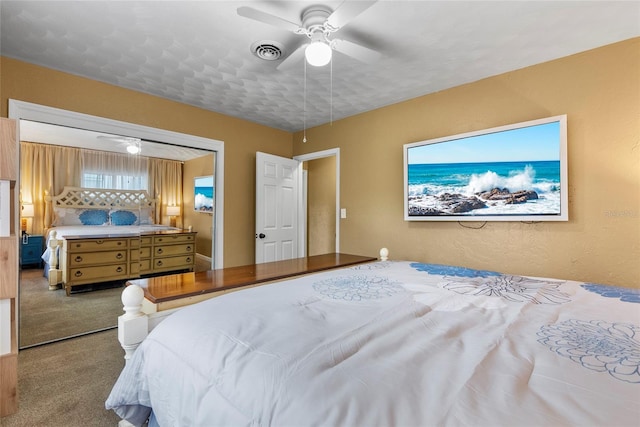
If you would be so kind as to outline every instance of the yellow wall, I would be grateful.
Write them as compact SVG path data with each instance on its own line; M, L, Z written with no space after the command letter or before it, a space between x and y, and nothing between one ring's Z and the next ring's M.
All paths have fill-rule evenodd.
M305 162L308 174L307 233L307 254L310 256L335 252L336 230L336 159L334 155Z
M348 218L341 220L341 252L376 256L380 247L388 246L392 258L461 265L474 268L493 269L510 273L584 280L640 288L640 38L612 45L436 93L307 130L307 143L303 145L301 133L294 134L294 155L339 147L341 156L341 206L348 210ZM407 222L403 221L403 144L561 114L568 114L568 141L570 222L549 223L489 222L481 229L471 229L457 223ZM471 222L463 224L474 228L483 224Z
M183 175L183 204L182 208L183 220L182 226L185 228L192 227L192 230L197 232L196 243L196 253L212 258L212 244L213 238L212 217L212 213L206 212L196 212L194 209L194 178L200 176L207 176L214 175L214 154L205 156L184 162Z
M291 133L175 102L18 61L3 56L0 60L0 117L8 117L8 99L14 99L117 120L224 141L225 157L224 266L232 266L254 263L254 235L255 151L262 151L282 156L292 157Z

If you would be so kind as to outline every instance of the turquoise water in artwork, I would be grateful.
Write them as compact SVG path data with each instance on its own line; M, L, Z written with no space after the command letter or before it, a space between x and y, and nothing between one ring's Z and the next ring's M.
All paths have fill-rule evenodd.
M560 214L560 192L561 166L558 160L549 161L456 163L426 164L408 164L408 196L410 205L440 209L439 196L445 193L471 196L497 188L514 192L526 190L534 190L540 199L530 200L523 204L509 205L498 203L491 203L488 207L474 213L489 214Z

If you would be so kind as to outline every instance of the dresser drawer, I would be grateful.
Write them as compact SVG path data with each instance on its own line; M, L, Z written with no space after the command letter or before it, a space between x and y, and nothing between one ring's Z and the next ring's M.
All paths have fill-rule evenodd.
M145 274L150 273L152 269L151 266L151 260L149 259L144 259L139 262L139 273L141 274Z
M171 245L159 247L154 247L154 256L157 257L171 256L180 255L188 255L193 253L195 245L193 244L182 244L178 245Z
M41 249L32 247L23 247L21 254L21 264L39 263L42 261L41 257L43 252Z
M171 235L153 236L153 241L154 245L167 245L183 243L191 242L195 242L195 234L180 234L178 235Z
M127 261L127 253L126 249L121 251L111 251L93 252L69 254L69 265L73 267L90 265L118 263Z
M125 239L94 239L90 240L79 240L69 241L67 245L69 252L102 251L122 249L126 249L128 241Z
M140 237L140 246L150 246L152 242L152 237L148 236L144 236L146 237Z
M125 263L101 266L87 267L71 268L69 271L69 281L74 282L106 281L116 280L128 277L127 276L127 264Z
M167 270L180 269L191 269L193 266L194 258L193 254L189 256L183 256L163 258L155 259L153 263L153 271L155 272Z
M140 275L140 266L139 262L131 262L129 265L129 273L128 278L136 277Z
M139 251L140 258L147 258L151 257L151 247L141 247Z

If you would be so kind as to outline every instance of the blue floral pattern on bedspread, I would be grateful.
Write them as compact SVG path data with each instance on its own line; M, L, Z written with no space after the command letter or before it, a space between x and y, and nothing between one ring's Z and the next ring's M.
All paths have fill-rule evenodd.
M416 263L410 263L411 267L419 271L423 271L433 275L442 275L443 279L442 287L460 294L476 296L496 297L513 302L543 304L562 304L570 301L569 295L559 290L560 283L543 281L521 276L504 275L493 271L468 269L470 268L443 265Z
M411 263L410 266L416 270L426 272L430 274L446 276L467 277L483 277L500 276L501 274L497 272L484 270L478 270L462 267L445 265L418 263Z
M443 284L443 288L462 294L479 296L498 297L511 302L541 304L562 304L571 301L569 295L559 290L560 283L547 282L521 276L500 275L493 277L478 277L462 280L456 280L456 278L445 278L448 280Z
M359 275L351 276L339 276L320 281L313 284L313 289L323 295L336 300L355 301L378 299L385 298L404 291L404 288L384 277Z
M627 382L640 384L640 327L625 323L612 323L597 320L587 321L573 319L552 325L543 326L537 334L541 338L537 340L548 347L559 355L570 359L586 368L600 372L607 372L616 379Z
M640 303L640 289L633 289L613 286L590 283L586 283L580 286L591 292L597 293L604 297L619 299L624 302L636 303Z

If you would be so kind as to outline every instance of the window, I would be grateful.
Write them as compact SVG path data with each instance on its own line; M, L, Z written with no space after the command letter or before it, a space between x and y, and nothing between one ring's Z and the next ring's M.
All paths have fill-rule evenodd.
M111 189L136 190L148 190L148 179L146 174L140 174L136 176L128 174L122 174L110 172L89 172L84 170L82 174L82 187L94 188Z
M148 167L148 159L140 156L115 153L86 150L82 150L82 165L81 187L94 188L128 190L149 190Z

